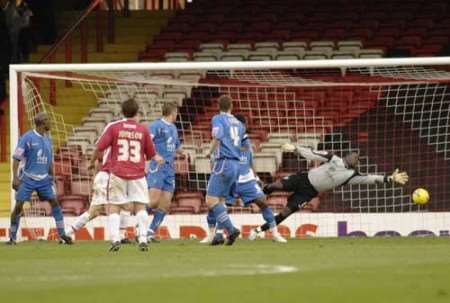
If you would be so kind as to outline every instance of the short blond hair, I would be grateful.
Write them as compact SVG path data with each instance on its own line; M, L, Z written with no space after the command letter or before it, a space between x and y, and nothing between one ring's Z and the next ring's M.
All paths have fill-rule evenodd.
M163 104L162 109L162 114L163 116L167 116L171 114L175 111L178 110L178 105L174 102L167 102Z

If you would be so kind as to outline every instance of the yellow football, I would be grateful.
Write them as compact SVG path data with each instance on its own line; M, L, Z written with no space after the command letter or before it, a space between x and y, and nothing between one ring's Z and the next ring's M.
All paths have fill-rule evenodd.
M421 205L425 204L429 201L430 197L428 191L422 188L418 188L413 192L412 197L412 199L415 204Z

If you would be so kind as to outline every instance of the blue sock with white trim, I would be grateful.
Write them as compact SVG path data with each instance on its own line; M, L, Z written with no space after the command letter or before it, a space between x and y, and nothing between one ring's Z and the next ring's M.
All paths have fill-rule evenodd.
M208 227L211 228L215 228L216 226L217 221L216 220L214 213L212 210L209 210L207 215L207 219Z
M17 237L17 233L19 229L20 220L21 216L19 215L17 215L11 218L9 233L9 236L11 240L16 241Z
M56 206L52 208L52 214L55 220L57 229L59 236L64 236L65 234L65 228L63 214L60 206Z
M218 228L225 228L230 235L235 229L228 215L227 210L224 204L220 203L218 203L211 209L218 223Z
M265 221L266 221L270 228L274 228L276 225L276 224L273 212L271 208L269 207L265 207L267 208L262 209L262 215Z
M148 230L149 233L152 234L156 233L163 220L166 215L166 212L163 210L158 208L154 213L154 216Z

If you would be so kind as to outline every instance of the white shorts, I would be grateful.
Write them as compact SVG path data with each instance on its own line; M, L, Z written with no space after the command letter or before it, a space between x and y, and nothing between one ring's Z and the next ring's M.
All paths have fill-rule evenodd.
M109 203L118 205L133 202L147 204L149 203L148 189L147 182L145 177L138 179L133 180L123 179L112 174L110 176L108 191L109 197Z
M109 173L108 173L104 171L99 171L96 175L94 179L93 186L93 193L90 206L101 206L107 204L108 200L107 194L109 178Z

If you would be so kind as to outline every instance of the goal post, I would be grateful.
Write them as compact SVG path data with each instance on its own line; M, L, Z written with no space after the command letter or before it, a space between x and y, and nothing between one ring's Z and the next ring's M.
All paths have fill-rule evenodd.
M170 222L194 225L203 224L205 205L199 202L203 197L210 170L209 161L204 155L210 140L210 120L217 108L214 103L219 95L226 94L233 98L235 112L245 114L255 154L255 164L258 174L267 183L300 170L305 170L320 165L281 150L281 144L287 141L331 151L342 157L348 151L357 150L361 153L360 173L389 174L397 167L410 172L410 183L404 187L388 185L346 185L316 199L306 206L302 213L286 221L293 226L289 235L294 236L303 223L311 223L319 230L304 232L321 236L345 234L342 222L348 222L356 229L372 235L377 234L384 222L391 232L397 230L403 235L419 230L432 230L436 235L448 224L450 205L450 57L427 58L395 58L293 61L145 63L10 65L10 143L13 150L23 129L19 129L19 104L23 106L28 122L39 111L44 110L50 113L53 126L52 135L59 178L59 193L63 196L83 196L87 204L89 200L91 177L84 166L102 126L121 115L118 107L125 98L134 97L141 105L141 122L150 123L161 115L161 105L165 102L177 102L180 108L177 126L185 148L186 157L177 160L177 194ZM68 83L85 93L86 98L97 103L84 117L81 125L71 125L65 116L58 113L58 99L53 106L40 84L55 81L60 90ZM256 208L231 207L230 212L243 222L263 222ZM420 206L411 203L411 193L417 186L430 190L431 200L428 205ZM278 212L286 201L288 193L280 193L269 196L269 204ZM393 216L400 213L410 215L401 219ZM11 192L11 207L14 207L14 193Z

